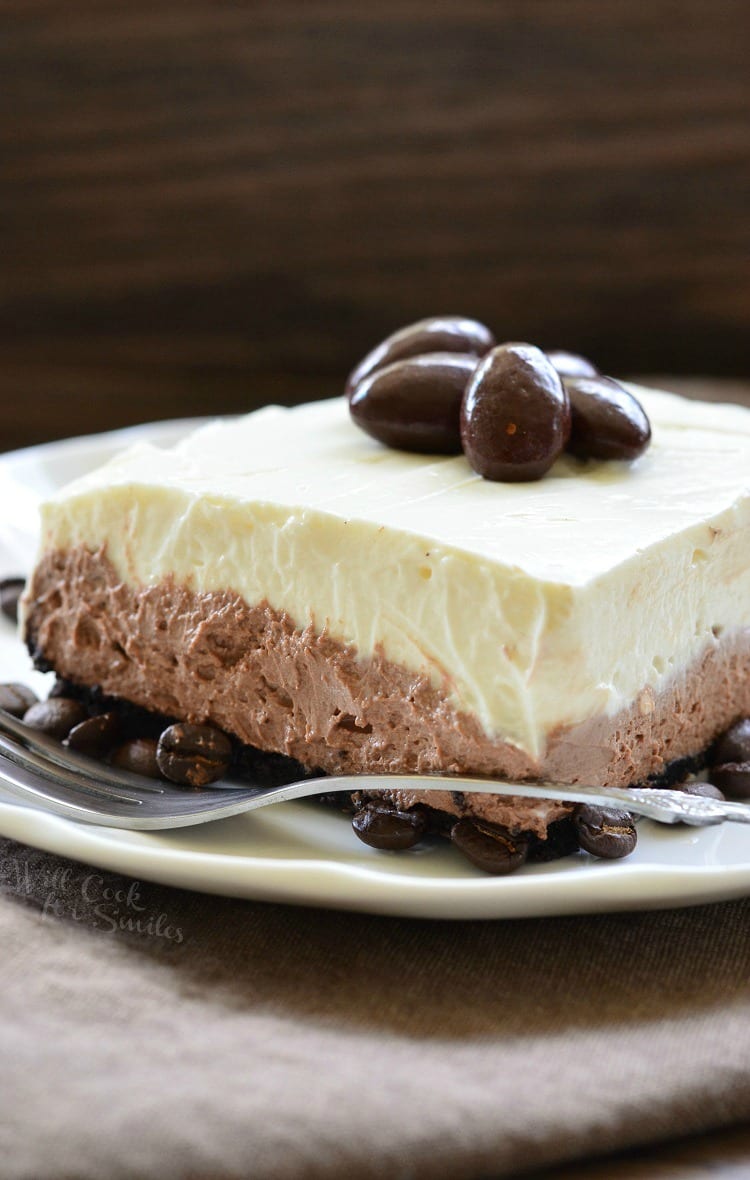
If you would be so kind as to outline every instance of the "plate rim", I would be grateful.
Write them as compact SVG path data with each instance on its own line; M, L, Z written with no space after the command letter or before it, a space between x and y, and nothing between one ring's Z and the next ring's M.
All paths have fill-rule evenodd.
M122 841L120 830L85 824L13 804L0 802L0 830L4 836L70 859L164 885L230 897L349 910L403 917L464 920L542 917L648 909L684 908L744 896L750 888L750 863L734 865L670 865L604 862L566 869L563 890L555 889L557 875L552 863L545 874L449 878L378 872L375 866L357 865L332 858L266 856L241 858L226 853L160 845L157 833L128 833L137 839ZM245 869L231 880L228 874L240 865ZM265 874L266 881L256 880L256 874ZM350 888L342 896L342 881ZM598 889L590 887L598 878Z

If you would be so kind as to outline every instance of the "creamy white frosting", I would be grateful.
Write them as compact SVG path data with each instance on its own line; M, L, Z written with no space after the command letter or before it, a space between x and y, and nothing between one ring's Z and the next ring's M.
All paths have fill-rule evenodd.
M510 741L537 758L551 730L638 703L645 712L664 682L725 633L750 626L750 412L739 407L692 402L665 393L635 389L652 421L653 443L639 461L583 463L563 456L543 480L522 484L491 483L476 476L463 457L420 456L386 449L353 426L343 397L290 409L274 407L202 427L172 451L141 444L63 490L42 506L42 550L101 546L129 584L155 584L170 575L197 591L234 590L251 603L264 601L356 648L364 658L380 647L387 658L430 677L460 710L476 715L488 735Z

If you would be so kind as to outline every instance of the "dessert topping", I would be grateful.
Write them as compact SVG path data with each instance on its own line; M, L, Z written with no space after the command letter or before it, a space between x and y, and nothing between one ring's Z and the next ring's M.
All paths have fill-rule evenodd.
M369 434L390 447L416 452L443 454L461 453L460 412L464 390L477 365L477 357L440 351L397 361L375 371L359 383L351 396L350 409L353 420Z
M589 360L581 355L562 350L547 351L547 356L555 369L561 377L595 377L600 375L599 369Z
M489 329L478 321L462 316L439 316L424 319L400 329L385 339L358 364L349 376L345 393L350 396L361 381L375 371L401 359L434 352L456 352L481 357L494 346L495 340Z
M517 482L538 479L547 471L562 452L570 432L570 403L560 377L544 353L531 344L510 343L494 348L480 363L471 378L465 392L461 412L461 436L464 452L473 469L487 479Z
M507 343L496 347L491 332L480 322L461 317L433 317L410 325L384 340L351 372L346 389L353 420L371 436L394 448L420 453L457 454L462 448L473 469L489 480L512 482L541 479L564 448L582 459L635 459L647 448L651 435L649 420L639 402L627 389L605 376L585 356L560 350L545 353L530 344Z
M630 460L638 457L647 447L651 436L650 423L641 405L633 395L612 379L603 376L563 378L571 406L571 432L567 450L581 458Z

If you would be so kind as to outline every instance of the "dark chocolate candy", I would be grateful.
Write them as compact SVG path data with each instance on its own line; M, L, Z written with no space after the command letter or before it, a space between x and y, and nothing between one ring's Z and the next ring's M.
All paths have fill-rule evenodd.
M595 377L599 375L599 369L589 360L583 356L563 350L553 350L545 353L560 377Z
M438 316L424 319L400 329L381 342L357 365L348 378L345 393L350 397L361 381L375 371L401 359L434 352L453 352L481 357L496 344L493 335L485 325L475 320L460 316Z
M581 458L631 460L642 454L649 444L651 433L649 420L638 400L626 389L610 378L600 376L596 377L564 378L564 384L570 400L571 412L571 430L567 450Z
M453 353L431 353L395 362L377 371L360 382L350 401L350 411L353 419L364 431L392 448L421 453L458 454L461 450L460 417L464 391L478 363L477 357Z
M534 346L522 343L508 343L493 349L480 363L466 388L461 413L461 435L464 452L472 467L487 479L512 482L538 479L546 473L566 445L570 428L570 405L562 381L544 353Z

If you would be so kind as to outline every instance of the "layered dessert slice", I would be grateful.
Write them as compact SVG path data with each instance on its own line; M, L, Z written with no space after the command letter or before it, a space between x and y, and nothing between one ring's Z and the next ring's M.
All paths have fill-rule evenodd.
M175 718L213 724L249 744L330 772L439 772L619 785L644 781L678 759L698 755L737 717L750 712L750 412L639 389L653 432L651 448L634 462L587 462L564 454L537 483L493 483L476 476L462 456L418 455L385 448L353 426L344 398L287 409L269 407L239 419L208 424L171 451L141 443L43 505L41 550L25 601L25 636L35 659L67 679ZM422 804L542 836L567 805L447 792L393 796L402 808Z

